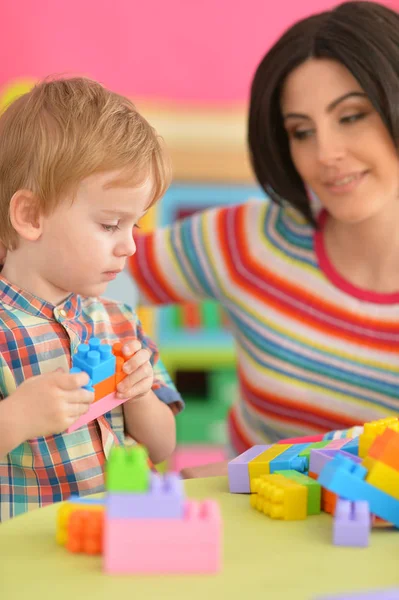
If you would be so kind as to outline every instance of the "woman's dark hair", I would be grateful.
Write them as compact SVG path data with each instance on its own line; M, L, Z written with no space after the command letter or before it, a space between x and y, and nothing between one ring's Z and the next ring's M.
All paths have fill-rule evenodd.
M361 1L352 1L338 5L332 10L315 15L300 21L286 31L261 61L257 69L252 83L248 127L248 138L251 160L256 177L265 192L276 202L286 201L302 213L309 222L315 224L304 184L293 164L290 153L288 137L284 129L280 106L280 98L283 84L288 74L309 58L336 60L346 67L356 79L381 117L396 145L399 139L399 14L375 2Z

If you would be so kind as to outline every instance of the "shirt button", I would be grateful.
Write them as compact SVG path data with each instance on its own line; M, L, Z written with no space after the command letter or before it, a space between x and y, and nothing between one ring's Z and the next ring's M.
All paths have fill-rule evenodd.
M66 311L63 309L62 308L59 312L62 317L66 317L67 315Z

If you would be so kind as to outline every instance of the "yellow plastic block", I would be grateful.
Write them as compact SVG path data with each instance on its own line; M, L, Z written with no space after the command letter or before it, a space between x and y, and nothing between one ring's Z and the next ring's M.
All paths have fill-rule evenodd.
M67 542L67 528L69 519L71 515L75 512L84 508L84 510L97 511L103 511L105 506L99 505L95 505L85 504L70 502L66 502L61 504L57 512L56 529L56 542L60 545L65 546Z
M251 494L250 499L251 506L267 515L273 519L290 520L305 520L307 516L308 488L283 476L278 474L272 474L270 475L264 475L254 480L253 485L255 493Z
M254 459L248 463L248 471L250 482L250 488L251 492L253 491L252 486L252 480L263 475L270 474L270 462L284 452L290 448L293 444L275 444L266 450Z
M399 426L398 418L394 417L389 417L387 418L367 423L365 423L363 433L359 437L359 455L361 458L365 458L370 448L377 436L381 435L385 430L388 427L392 428L396 430ZM369 463L372 461L368 461L368 465Z
M370 484L398 500L399 500L399 471L398 471L390 466L376 460L370 471L366 477L366 481Z

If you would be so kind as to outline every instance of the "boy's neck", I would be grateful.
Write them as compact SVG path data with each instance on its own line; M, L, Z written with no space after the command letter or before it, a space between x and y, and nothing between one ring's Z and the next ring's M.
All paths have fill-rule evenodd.
M56 306L63 302L70 294L64 290L57 288L53 284L42 277L33 256L28 256L28 253L17 250L8 252L1 273L2 276L13 285L47 302Z

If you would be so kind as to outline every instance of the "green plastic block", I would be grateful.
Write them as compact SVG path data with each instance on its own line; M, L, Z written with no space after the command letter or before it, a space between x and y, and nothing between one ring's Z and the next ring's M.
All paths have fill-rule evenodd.
M148 462L148 452L144 447L140 446L127 447L119 446L114 446L111 451L106 467L106 489L110 492L128 492L145 493L149 488L149 480L150 468Z
M324 440L322 441L310 443L304 450L302 450L299 454L300 457L306 457L309 464L309 462L311 449L319 449L323 448L329 444L331 440Z
M282 470L276 472L295 482L300 484L306 486L308 490L308 496L307 515L313 515L320 514L321 510L321 487L319 483L312 478L308 476L293 470Z

